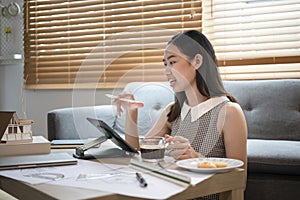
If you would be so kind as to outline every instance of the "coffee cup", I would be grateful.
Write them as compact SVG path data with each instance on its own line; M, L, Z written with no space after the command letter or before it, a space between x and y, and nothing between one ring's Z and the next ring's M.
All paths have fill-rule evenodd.
M152 162L156 162L160 161L164 159L165 149L165 138L163 137L158 137L154 136L156 137L140 137L139 141L140 147L141 157L143 161Z

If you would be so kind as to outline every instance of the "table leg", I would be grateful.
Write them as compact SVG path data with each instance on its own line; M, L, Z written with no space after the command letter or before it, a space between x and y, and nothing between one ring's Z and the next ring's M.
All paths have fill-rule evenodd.
M242 189L239 189L235 190L229 191L221 193L220 194L220 200L244 200L244 190Z

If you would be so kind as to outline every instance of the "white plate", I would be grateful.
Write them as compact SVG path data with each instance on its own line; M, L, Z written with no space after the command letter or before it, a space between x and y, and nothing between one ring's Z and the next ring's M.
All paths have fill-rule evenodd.
M213 173L226 172L239 167L243 166L243 161L238 160L234 159L224 158L216 158L210 157L212 158L195 158L177 161L176 164L178 166L185 169L196 172L205 173ZM222 162L223 162L227 163L227 167L219 168L198 168L197 165L200 161Z

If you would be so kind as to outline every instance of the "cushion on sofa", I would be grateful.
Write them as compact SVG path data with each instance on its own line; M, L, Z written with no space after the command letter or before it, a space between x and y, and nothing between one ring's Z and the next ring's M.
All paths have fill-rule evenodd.
M96 118L105 120L108 125L113 126L115 119L116 114L116 110L115 106L109 105L102 106L80 107L61 108L49 111L47 115L48 121L48 140L59 139L80 139L95 138L101 136L101 133L91 124L86 120L87 117Z
M299 132L300 128L300 86L299 88L300 79L283 79L279 80L241 81L224 81L224 85L228 92L237 98L238 101L243 109L247 121L248 131L248 138L253 139L287 140L300 141L300 136Z
M138 110L138 126L139 134L142 135L146 134L150 128L152 128L154 124L166 106L174 100L174 92L170 87L168 82L134 82L126 85L123 92L128 92L132 93L137 101L145 102L144 107L139 109ZM124 134L125 126L125 122L126 114L124 113L119 117L118 117L115 123L114 128L117 132Z
M295 141L273 140L248 139L247 143L248 161L248 171L251 171L251 173L264 173L275 174L296 175L300 175L300 141Z

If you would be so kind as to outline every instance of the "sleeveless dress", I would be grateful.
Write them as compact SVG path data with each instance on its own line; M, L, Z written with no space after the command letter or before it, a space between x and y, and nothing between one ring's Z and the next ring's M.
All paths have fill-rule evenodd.
M221 109L229 100L225 97L214 97L194 107L190 107L185 102L181 111L181 115L175 120L171 124L171 136L182 136L188 139L191 145L195 150L201 154L206 157L218 157L222 158L226 157L225 145L223 136L218 132L217 128L217 124L219 113ZM219 194L215 194L202 197L196 199L203 200L219 200Z

